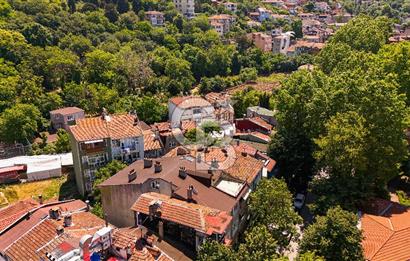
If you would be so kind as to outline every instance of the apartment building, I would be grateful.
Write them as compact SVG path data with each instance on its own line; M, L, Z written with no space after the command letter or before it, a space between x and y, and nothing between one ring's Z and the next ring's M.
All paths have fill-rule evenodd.
M118 226L129 226L135 223L146 226L160 234L165 234L180 241L189 248L196 250L206 238L212 238L222 243L229 244L236 242L240 233L245 227L247 215L247 203L250 192L255 189L262 177L266 162L249 155L244 151L237 151L232 145L224 148L209 148L187 149L183 147L175 148L163 157L155 161L147 159L133 163L99 185L102 195L103 208L110 222ZM206 216L209 212L214 213L215 222L208 227L206 223L211 218ZM192 219L204 221L196 225L183 221ZM194 213L196 209L203 209L203 213ZM147 222L150 215L154 217L153 222ZM160 216L156 215L157 211L163 212ZM175 212L181 213L175 217Z
M211 25L215 28L215 25L222 25L222 30L220 33L221 35L225 34L229 32L232 25L235 21L235 19L233 16L225 14L218 14L220 15L216 15L209 17L209 21Z
M174 3L177 10L189 19L194 17L195 15L195 1L193 0L173 0Z
M146 13L145 11L145 16L148 21L154 26L161 26L163 25L165 20L164 15L162 12L156 11L147 11Z
M76 181L79 192L84 195L92 191L94 175L98 168L102 167L114 159L125 162L131 162L144 158L144 136L138 120L134 115L127 114L109 115L103 113L101 117L87 118L77 121L76 125L71 126L69 131L71 143Z
M272 51L272 36L269 35L261 32L257 32L253 33L249 33L247 36L249 40L253 42L255 46L265 52L269 52Z

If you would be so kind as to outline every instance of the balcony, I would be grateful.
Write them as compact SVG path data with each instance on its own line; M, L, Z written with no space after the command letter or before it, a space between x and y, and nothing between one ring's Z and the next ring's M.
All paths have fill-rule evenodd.
M95 143L90 143L86 144L86 143L81 144L81 150L87 154L91 154L105 151L106 149L106 147L105 142L99 142Z

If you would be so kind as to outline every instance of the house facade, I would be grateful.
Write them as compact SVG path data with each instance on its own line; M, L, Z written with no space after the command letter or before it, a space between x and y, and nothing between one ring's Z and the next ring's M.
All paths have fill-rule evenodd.
M143 133L136 117L130 114L112 115L113 116L104 115L100 117L88 118L80 120L74 125L70 127L70 137L76 181L79 192L83 195L91 192L93 184L95 172L101 167L113 160L117 160L130 163L137 160L144 158L144 138Z
M174 97L169 100L168 105L168 110L171 128L177 128L181 127L181 121L194 121L199 123L205 120L211 120L215 119L214 108L209 102L202 98L198 96L185 96L183 97Z
M64 108L59 109L51 111L50 112L50 118L52 126L55 130L62 128L68 131L70 125L75 124L76 120L83 119L85 116L84 110L81 109L77 107L66 107Z
M254 33L250 33L247 35L248 39L252 41L256 47L260 49L265 52L271 52L272 50L272 36L269 35L261 32L256 32Z
M164 24L165 20L164 15L162 12L156 11L147 11L146 13L145 11L145 16L148 21L154 26L161 26Z
M193 18L195 15L195 1L193 0L173 0L174 3L177 10L189 19Z

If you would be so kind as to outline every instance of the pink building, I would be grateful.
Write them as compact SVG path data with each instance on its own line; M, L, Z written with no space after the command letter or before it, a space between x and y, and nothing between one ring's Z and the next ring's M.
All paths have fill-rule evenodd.
M248 39L252 41L255 45L257 47L260 49L265 52L269 52L272 51L272 37L269 35L264 33L258 32L254 33L252 33L248 34Z

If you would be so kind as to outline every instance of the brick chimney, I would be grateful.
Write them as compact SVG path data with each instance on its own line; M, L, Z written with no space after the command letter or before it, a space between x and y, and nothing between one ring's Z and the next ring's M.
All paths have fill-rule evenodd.
M152 159L144 159L144 168L151 168L153 163Z
M156 161L154 165L154 169L155 173L158 173L162 171L162 165L160 161Z
M41 205L43 204L43 198L42 194L39 194L38 197L40 206Z
M193 200L193 194L197 195L198 193L195 189L193 185L189 185L189 187L187 189L187 200L188 202L192 202Z
M68 227L72 225L72 218L71 214L68 214L64 216L64 222L63 220L64 226L64 227Z
M129 183L136 179L137 175L136 171L133 169L128 173L128 183Z
M185 179L187 175L186 170L186 168L181 166L179 169L179 172L178 176L183 179Z

